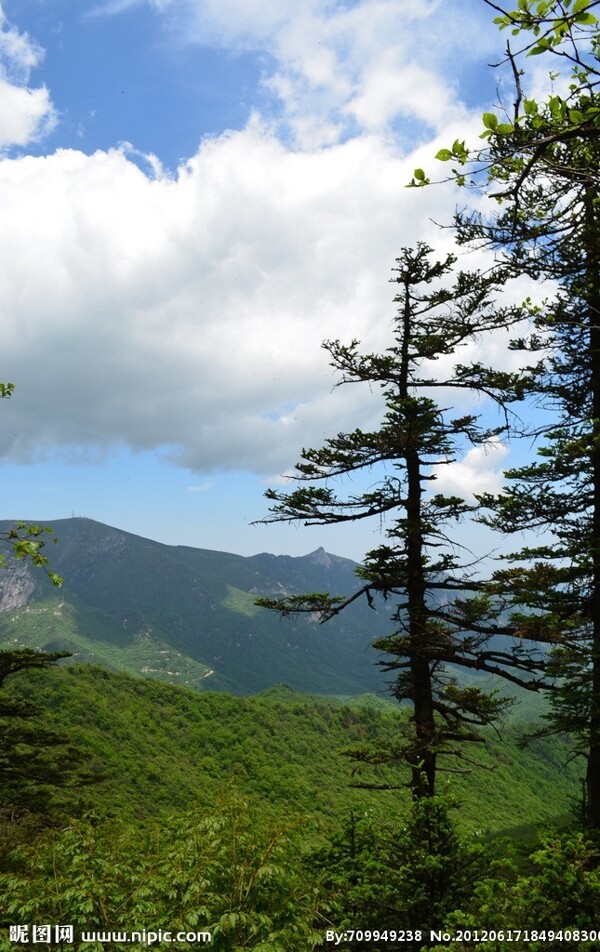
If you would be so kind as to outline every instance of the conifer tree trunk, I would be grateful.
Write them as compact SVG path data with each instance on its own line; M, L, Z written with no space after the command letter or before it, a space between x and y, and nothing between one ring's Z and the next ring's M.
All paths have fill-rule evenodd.
M471 171L458 177L460 184L479 185L497 200L501 211L487 215L459 212L456 217L460 242L494 249L510 277L523 276L555 284L550 297L531 310L532 329L511 342L512 349L539 355L533 373L534 421L527 436L540 440L537 461L508 471L504 493L483 500L494 514L486 524L507 534L533 533L521 550L505 557L518 566L495 575L504 592L546 628L552 670L559 680L550 721L556 733L571 733L586 761L586 823L600 829L600 147L600 22L592 10L597 3L524 0L506 5L484 0L498 14L494 22L518 38L519 53L512 54L511 39L506 47L506 61L512 69L515 87L513 122L506 122L507 114L483 113L485 147L471 151L459 142L437 154L444 161L454 159ZM525 91L528 55L548 56L570 72L570 82L558 95L550 84L545 101L530 98ZM539 407L547 415L534 419Z
M430 663L426 654L427 638L427 614L425 600L426 583L423 570L424 558L421 524L420 502L422 489L419 459L416 451L407 455L407 527L406 550L408 568L407 579L407 609L409 620L410 669L413 691L414 718L416 743L414 752L409 755L411 765L413 798L417 800L435 795L436 756L435 749L435 725Z
M439 760L444 756L465 760L464 744L484 742L477 727L495 723L513 701L479 686L461 684L452 672L455 667L495 675L532 691L548 687L546 645L536 645L533 627L526 652L514 638L515 627L484 580L475 578L472 562L464 566L451 539L452 526L478 509L476 501L435 491L436 472L471 447L492 442L505 427L482 427L474 414L455 414L452 406L440 405L430 396L439 386L476 399L485 395L506 413L507 404L522 397L524 383L521 374L497 373L478 364L439 367L438 357L450 357L470 340L523 321L522 308L497 308L491 296L499 288L494 273L458 272L451 287L445 284L456 260L430 261L431 248L419 244L416 249L403 249L393 281L399 286L393 344L382 354L360 353L359 343L324 342L343 384L364 383L381 387L385 401L384 417L375 430L338 433L318 449L304 449L294 475L300 487L288 491L267 490L266 497L274 504L265 522L299 522L305 525L326 525L379 517L387 541L368 553L356 573L363 584L356 593L344 596L316 593L257 599L257 603L289 616L304 611L327 621L363 595L374 610L394 598L395 609L383 615L395 625L390 635L375 638L373 646L383 653L382 668L397 675L391 690L397 700L413 709L397 741L384 751L354 750L355 758L368 766L397 765L410 776L399 785L409 787L415 802L433 797ZM334 491L332 479L372 471L367 489ZM369 787L390 787L390 782L379 773ZM509 636L504 648L490 647L490 638Z
M589 745L586 782L586 820L591 827L600 828L600 254L597 205L598 197L595 189L588 189L585 202L586 230L585 234L587 301L587 317L590 339L590 384L592 392L593 428L591 443L591 468L593 483L592 537L591 542L592 604L591 661L592 665L589 720Z
M410 364L409 349L413 338L411 288L406 277L404 281L398 392L408 409L405 436L407 448L405 454L406 480L406 528L405 537L407 576L406 589L410 652L410 674L413 692L413 714L415 726L415 748L407 756L411 766L411 783L413 799L417 800L435 795L436 756L434 748L435 722L430 663L425 653L427 641L426 579L424 570L425 560L423 529L421 463L418 448L418 422L416 410L411 421L409 384Z

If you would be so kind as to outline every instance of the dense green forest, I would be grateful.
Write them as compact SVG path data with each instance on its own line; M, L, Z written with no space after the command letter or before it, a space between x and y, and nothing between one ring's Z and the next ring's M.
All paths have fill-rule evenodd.
M248 699L212 692L202 694L158 682L118 675L96 667L72 666L43 671L23 672L13 682L13 690L43 708L46 719L59 733L67 731L77 747L87 752L88 765L101 782L83 785L78 794L84 807L104 813L107 806L125 816L141 819L171 809L207 808L229 784L257 803L265 801L293 812L307 812L332 820L348 811L407 812L409 804L394 791L353 790L351 784L381 776L398 780L397 771L360 767L344 753L358 747L377 749L391 745L409 712L371 694L348 699L304 695L280 685ZM450 794L463 804L458 817L464 829L497 832L536 819L549 820L569 813L580 794L581 765L570 760L570 747L553 739L537 739L524 751L518 747L531 725L517 720L500 737L491 731L480 759L486 769L467 774L447 774L446 785Z
M386 681L372 659L371 643L381 624L367 606L358 606L337 624L325 628L312 618L282 625L278 618L255 605L256 596L315 588L349 592L354 584L356 563L318 550L303 557L274 556L264 553L249 558L224 552L161 544L86 518L74 518L53 522L54 537L60 542L50 550L53 569L61 575L64 584L58 592L44 574L22 560L8 564L0 577L0 649L19 645L71 652L78 660L191 686L198 690L220 690L243 694L254 693L280 681L305 692L354 694L383 690ZM0 532L10 530L9 523L0 523Z
M3 812L1 885L4 925L77 922L81 930L209 930L216 948L303 949L324 941L329 930L362 927L390 934L410 922L415 931L433 928L467 895L475 876L488 889L501 859L504 883L521 889L524 854L537 846L538 824L566 828L581 796L582 768L572 761L569 744L540 738L525 749L520 745L529 728L527 706L499 737L492 731L481 754L481 767L468 774L447 774L441 796L431 801L432 816L420 814L400 791L361 789L363 781L407 782L408 773L383 767L355 773L355 748L379 750L392 744L409 713L378 697L331 698L303 695L283 685L249 698L195 691L87 666L52 666L42 670L26 669L10 677L10 695L43 711L43 727L58 739L67 735L75 751L62 785L45 773L36 785L46 795L16 817L14 804ZM589 847L568 839L553 847L573 852L574 863ZM420 948L387 939L369 948ZM423 826L437 841L427 847L414 830ZM158 944L156 948L188 948L190 944ZM27 948L4 940L0 948ZM118 948L116 943L102 942L95 948ZM430 909L436 895L439 911Z

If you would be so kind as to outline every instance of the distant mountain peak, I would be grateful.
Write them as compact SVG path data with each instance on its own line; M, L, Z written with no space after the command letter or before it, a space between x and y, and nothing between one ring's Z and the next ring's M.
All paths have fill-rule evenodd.
M322 566L326 568L330 568L332 564L332 559L322 546L308 555L307 558L314 563Z
M24 562L9 563L0 574L0 649L15 643L41 648L60 643L60 650L70 650L78 659L203 689L251 693L284 683L294 690L342 695L381 690L384 682L370 646L388 619L385 611L378 619L365 603L352 605L341 619L332 619L324 629L308 614L285 620L255 605L256 596L281 597L311 592L352 593L356 587L355 563L319 548L304 556L262 554L248 557L198 548L165 545L92 520L80 517L52 522L59 544L48 552L52 568L65 579L60 596L66 607L58 611L56 593L44 573L34 570ZM0 531L11 524L1 521Z

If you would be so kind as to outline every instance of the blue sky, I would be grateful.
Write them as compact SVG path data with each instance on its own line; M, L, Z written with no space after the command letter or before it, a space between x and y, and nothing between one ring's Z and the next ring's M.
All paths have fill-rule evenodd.
M320 546L357 559L377 542L376 526L330 529L248 525L266 514L263 491L291 470L303 446L315 446L340 430L377 423L377 396L352 387L335 390L321 340L358 337L370 349L388 347L393 309L388 278L399 249L423 239L446 251L451 237L437 228L465 198L450 186L421 190L404 189L415 165L433 166L434 153L456 137L476 138L480 114L495 101L498 75L486 65L499 57L503 43L482 0L230 0L3 0L0 6L0 379L14 381L17 389L0 413L2 516L50 521L77 513L165 542L240 552L306 553ZM503 451L476 452L443 477L448 488L495 488L507 454Z

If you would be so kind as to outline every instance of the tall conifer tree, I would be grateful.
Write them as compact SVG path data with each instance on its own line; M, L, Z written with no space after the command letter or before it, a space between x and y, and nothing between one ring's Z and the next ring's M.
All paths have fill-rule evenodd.
M549 284L549 299L537 309L530 334L511 342L529 360L538 415L530 434L539 437L537 461L507 472L508 484L503 494L481 500L493 511L487 522L510 535L528 531L543 534L510 556L514 566L496 574L497 585L530 615L530 624L563 644L553 655L554 672L561 679L554 706L552 729L574 731L587 758L587 822L600 828L600 91L600 29L594 11L598 3L581 0L520 1L514 11L485 0L499 15L495 22L512 35L505 56L514 78L514 105L505 116L483 114L485 147L470 153L461 142L437 154L439 159L456 161L458 182L485 188L500 204L497 215L458 214L458 241L493 247L508 276L525 275ZM541 54L551 58L552 64L569 68L569 86L539 102L524 93L524 58ZM514 53L510 43L521 45Z
M393 345L383 354L361 354L357 340L347 345L334 341L324 342L341 384L363 383L382 387L386 410L378 430L340 433L320 448L304 450L294 478L304 485L289 492L267 491L267 498L274 504L265 522L296 521L309 525L345 523L374 517L384 521L386 543L368 553L357 574L363 585L347 599L318 594L259 600L260 604L287 614L318 611L326 621L363 594L375 608L379 599L394 599L392 634L375 642L375 647L388 656L384 668L395 673L393 695L412 706L412 718L407 736L399 740L396 749L373 755L370 762L404 761L410 765L410 785L415 800L434 795L438 755L449 754L466 759L464 743L483 741L476 727L498 721L509 701L478 686L459 684L446 665L494 674L534 691L549 684L543 634L527 633L539 643L524 642L513 624L501 615L503 603L488 594L474 567L462 564L455 526L477 508L472 500L435 492L436 470L449 465L468 446L483 446L496 439L506 424L487 428L471 413L458 415L446 406L449 390L470 397L470 403L482 395L491 398L505 414L508 403L521 397L527 382L523 376L489 371L480 366L462 366L449 360L463 345L522 319L521 309L494 306L495 276L464 272L452 275L455 257L433 262L431 248L423 245L402 251L393 279L398 289ZM357 494L336 492L330 484L341 477L372 470L379 482ZM432 395L443 387L444 404L437 403ZM505 635L501 644L489 639Z

